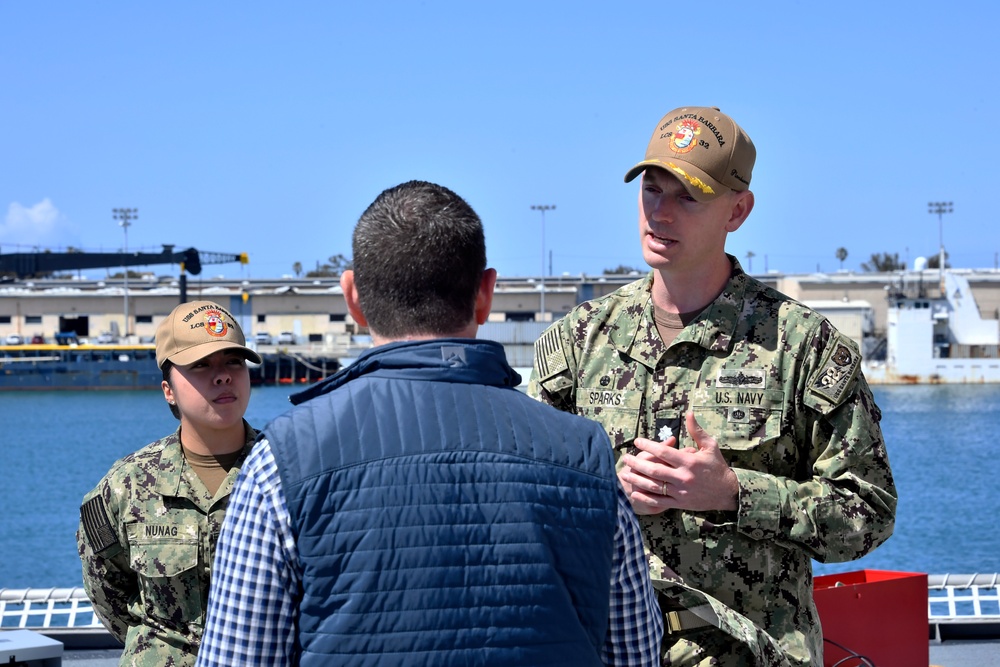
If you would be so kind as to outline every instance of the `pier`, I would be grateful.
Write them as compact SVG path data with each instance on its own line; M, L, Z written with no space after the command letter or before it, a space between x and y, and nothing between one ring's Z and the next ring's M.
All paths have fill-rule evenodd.
M343 366L337 357L327 353L299 352L288 350L278 350L267 352L258 350L262 358L262 364L250 367L250 379L252 385L293 384L309 384L323 379L335 373Z

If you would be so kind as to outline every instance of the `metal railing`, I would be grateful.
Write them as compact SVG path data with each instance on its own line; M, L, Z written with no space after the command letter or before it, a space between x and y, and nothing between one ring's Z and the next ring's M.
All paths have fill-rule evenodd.
M82 587L68 588L0 589L0 628L14 629L67 628L99 628L103 627ZM928 575L928 619L930 627L935 630L937 638L941 637L940 627L968 624L1000 624L1000 573L988 574L948 574Z
M0 628L8 629L29 629L62 627L77 628L104 628L96 613L82 586L73 588L58 588L0 589Z
M967 636L973 634L980 635L987 634L984 630L989 626L995 630L988 634L995 635L1000 632L1000 573L987 574L949 574L928 576L928 620L936 640L940 641L946 635L956 635L958 626L964 626L968 632L960 633Z

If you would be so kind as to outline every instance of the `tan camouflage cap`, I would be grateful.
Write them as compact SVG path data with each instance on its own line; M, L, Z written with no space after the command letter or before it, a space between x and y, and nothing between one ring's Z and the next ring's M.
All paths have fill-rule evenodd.
M660 167L675 175L685 186L691 196L700 201L708 201L730 189L743 192L749 188L756 150L748 135L728 116L715 107L684 107L673 110L662 118L654 131L646 152L645 159L634 166L625 175L625 182L630 182L648 166Z
M177 365L187 365L221 350L239 348L248 360L259 364L262 360L258 353L247 347L244 335L235 318L219 304L209 301L195 301L179 304L158 326L156 334L156 359L158 367L162 368L164 362L168 360Z

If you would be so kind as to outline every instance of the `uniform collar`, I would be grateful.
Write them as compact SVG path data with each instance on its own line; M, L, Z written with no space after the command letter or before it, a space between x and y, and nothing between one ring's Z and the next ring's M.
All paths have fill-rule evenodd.
M732 264L732 272L729 280L722 292L697 318L680 333L678 339L692 342L714 352L725 352L730 350L744 307L747 277L736 258L727 254Z
M656 331L651 293L653 277L652 270L644 279L623 287L625 303L618 316L613 322L608 336L611 344L616 350L653 369L666 350ZM729 280L722 292L698 317L680 332L674 342L691 342L708 350L718 352L729 351L744 307L745 293L748 278L735 256L727 255L732 265L732 272Z
M186 497L192 497L192 493L182 491L183 483L185 471L189 467L183 453L180 438L180 426L174 433L166 437L154 471L151 471L154 476L152 490L161 496ZM256 439L257 432L243 419L245 435L244 454L249 451ZM234 469L239 468L242 462L238 462ZM192 470L191 474L198 476Z
M651 291L653 280L652 270L643 280L634 282L621 288L625 299L624 306L611 324L608 339L612 346L621 353L625 354L640 362L652 367L663 350L662 342L655 333L655 325Z
M153 476L152 490L162 496L178 496L184 468L186 464L180 442L180 426L176 431L165 438L159 454L159 459L156 463L154 470L150 471Z

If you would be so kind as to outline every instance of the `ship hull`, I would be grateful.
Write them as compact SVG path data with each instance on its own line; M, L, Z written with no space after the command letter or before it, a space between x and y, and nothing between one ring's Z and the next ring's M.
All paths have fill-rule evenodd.
M162 372L156 365L154 345L88 345L68 346L46 345L0 346L0 391L101 390L158 390L162 383ZM318 381L337 371L342 365L334 358L268 353L264 353L262 364L249 364L251 384L303 384Z
M155 363L155 347L144 345L110 346L96 345L62 346L48 345L0 346L0 391L93 390L116 390L159 389L163 375Z
M867 381L871 385L945 384L1000 384L1000 363L995 359L963 359L950 364L934 364L921 370L899 371L884 362L867 362L863 364L863 372Z

